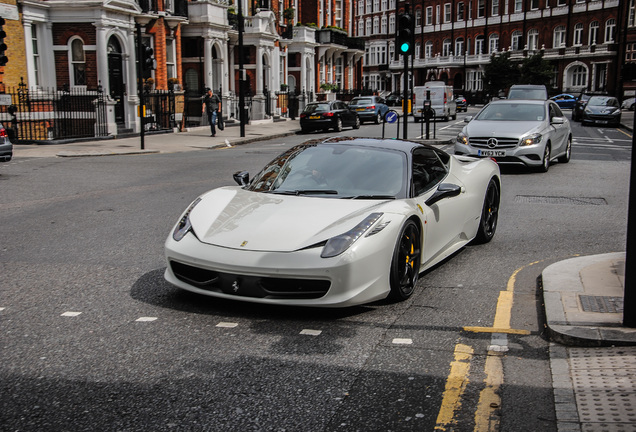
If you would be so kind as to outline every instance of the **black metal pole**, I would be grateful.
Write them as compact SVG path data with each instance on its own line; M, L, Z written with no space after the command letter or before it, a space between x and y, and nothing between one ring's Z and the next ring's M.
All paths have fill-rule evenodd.
M245 109L245 81L244 56L243 38L244 28L244 20L242 8L242 0L238 0L238 46L239 68L239 109L240 131L240 136L245 137L246 114Z
M137 41L137 76L139 100L139 112L138 112L140 119L140 145L141 151L145 149L145 108L143 81L144 70L143 59L143 48L141 27L140 23L136 23Z
M636 328L636 228L636 135L633 134L632 140L631 167L628 212L625 271L624 286L624 295L623 326ZM634 116L634 127L633 131L636 132L636 116Z
M408 66L409 55L404 53L403 57L404 69L404 82L403 97L404 103L403 122L403 139L408 139L408 116L410 95L409 92L409 64Z

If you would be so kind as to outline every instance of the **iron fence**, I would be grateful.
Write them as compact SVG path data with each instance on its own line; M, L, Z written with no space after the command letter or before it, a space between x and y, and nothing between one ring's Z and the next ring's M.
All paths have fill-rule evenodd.
M144 93L145 105L146 107L145 130L149 131L168 130L172 130L177 124L175 117L176 110L175 101L175 93L171 90L156 90Z
M0 119L7 130L13 142L22 143L62 139L108 136L106 97L101 87L94 89L78 89L58 88L30 90L24 83L16 87L5 89L6 98L0 106Z

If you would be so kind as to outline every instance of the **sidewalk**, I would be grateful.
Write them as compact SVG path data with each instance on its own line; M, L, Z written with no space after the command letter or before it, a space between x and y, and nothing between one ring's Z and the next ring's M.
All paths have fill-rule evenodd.
M216 137L210 137L210 126L193 127L184 132L145 134L144 149L141 149L141 141L139 136L114 139L89 140L82 142L60 142L48 144L14 145L14 158L29 157L75 157L121 155L127 154L171 153L233 146L261 140L293 135L300 132L299 120L287 120L274 122L270 121L254 121L245 127L245 137L240 137L240 125L227 126L223 131L217 130Z

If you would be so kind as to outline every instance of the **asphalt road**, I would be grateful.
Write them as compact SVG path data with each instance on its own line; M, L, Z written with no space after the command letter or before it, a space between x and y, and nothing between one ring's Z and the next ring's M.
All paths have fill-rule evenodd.
M572 162L553 165L547 174L504 169L500 220L496 237L487 245L466 247L451 259L422 276L415 296L403 303L382 302L343 310L281 308L212 299L180 291L163 281L163 242L183 209L202 191L232 183L231 174L244 168L254 173L267 161L306 135L218 150L171 154L73 159L54 158L18 159L0 166L0 271L2 275L0 303L0 423L5 431L73 430L314 431L391 431L432 430L437 426L467 431L490 420L502 430L555 430L554 403L537 277L548 264L578 254L594 254L624 250L631 136L620 129L583 128L575 124ZM484 328L494 325L502 291L515 291L510 307L510 333L500 356L488 355L489 348L500 343ZM451 140L462 125L461 117L437 130ZM377 135L379 126L365 126L355 133Z

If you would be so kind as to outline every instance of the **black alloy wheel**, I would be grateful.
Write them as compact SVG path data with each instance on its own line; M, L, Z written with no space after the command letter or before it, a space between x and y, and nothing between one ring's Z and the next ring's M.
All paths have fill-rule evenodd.
M390 298L400 301L408 299L412 295L419 276L419 272L421 257L421 240L420 231L416 223L412 220L408 220L402 228L393 254L393 258L391 263L390 280Z
M496 230L498 219L498 214L500 202L500 194L498 184L494 178L491 178L487 188L477 234L474 240L474 243L479 244L488 243L493 237Z

